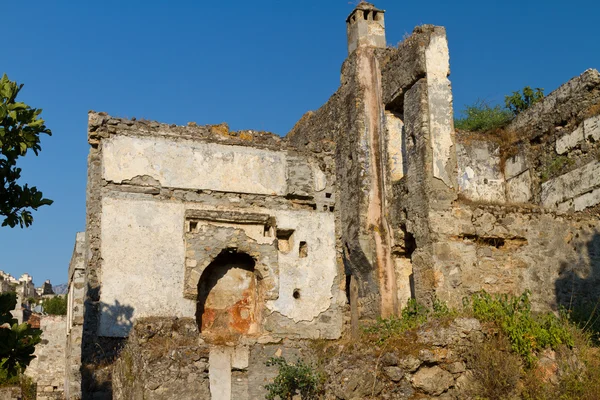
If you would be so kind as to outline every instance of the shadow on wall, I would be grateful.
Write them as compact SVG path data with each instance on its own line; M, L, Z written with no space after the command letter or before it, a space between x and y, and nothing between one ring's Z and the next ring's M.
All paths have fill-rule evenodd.
M118 357L126 342L127 337L119 337L99 336L100 312L104 321L112 321L113 323L110 327L110 332L124 332L128 334L132 327L134 307L115 301L115 305L101 302L93 303L87 299L86 304L86 318L92 316L96 317L84 320L84 333L81 344L82 351L81 378L82 399L112 398L112 385L111 380L112 364Z
M600 332L600 232L596 231L588 242L582 244L576 249L579 256L577 261L571 263L562 262L555 288L556 299L558 307L567 310L570 314L573 321L596 332Z

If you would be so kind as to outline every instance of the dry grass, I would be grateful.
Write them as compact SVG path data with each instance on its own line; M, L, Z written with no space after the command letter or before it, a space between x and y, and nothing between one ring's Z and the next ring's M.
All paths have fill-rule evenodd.
M493 336L481 343L475 343L467 354L468 367L472 370L474 380L474 384L470 389L471 395L485 398L491 400L500 400L513 398L515 396L518 383L522 373L522 363L520 357L511 350L511 346L505 335L498 334Z

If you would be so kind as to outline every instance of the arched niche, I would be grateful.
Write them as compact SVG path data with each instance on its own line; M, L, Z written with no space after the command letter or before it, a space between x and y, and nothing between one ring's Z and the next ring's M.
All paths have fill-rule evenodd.
M230 249L222 251L203 271L197 285L197 297L196 318L198 326L204 337L216 340L235 340L241 336L257 333L259 317L261 308L259 302L260 290L255 269L256 262L250 255Z

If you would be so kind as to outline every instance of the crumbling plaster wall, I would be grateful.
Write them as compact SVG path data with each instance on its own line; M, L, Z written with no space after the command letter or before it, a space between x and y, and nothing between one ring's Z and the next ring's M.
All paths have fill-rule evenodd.
M163 127L153 136L123 132L103 138L101 146L101 178L103 190L100 206L99 249L102 256L99 335L119 337L127 335L133 319L148 316L169 316L192 317L196 311L196 301L184 297L186 253L184 238L186 211L196 209L252 213L261 213L277 221L272 235L266 242L274 250L276 229L293 230L296 242L302 241L308 244L308 255L299 260L298 249L288 254L280 254L279 270L271 274L277 283L281 282L281 292L275 291L267 303L267 324L274 334L305 334L311 337L338 337L341 330L341 316L317 320L318 316L331 308L337 309L344 301L336 256L336 241L333 211L335 199L330 192L331 185L318 160L303 157L293 150L289 152L250 143L246 146L214 143L170 136L172 132ZM206 238L204 246L222 250L229 244L225 237L220 244L217 237ZM286 318L307 325L297 333L293 323L283 324ZM91 126L102 115L90 114ZM294 290L300 290L302 294L298 300L292 297ZM182 160L190 160L192 167L181 165Z
M104 256L102 275L103 289L101 298L102 306L99 332L101 336L127 336L132 320L139 317L164 316L193 317L196 311L196 302L183 296L185 267L184 218L186 209L198 209L198 205L175 202L160 202L149 199L134 199L105 197L103 201L102 252ZM266 304L268 311L296 321L314 322L321 313L340 302L336 281L338 275L335 252L334 223L332 213L326 212L269 210L269 214L275 218L280 229L293 229L296 242L295 250L279 256L278 271L278 289ZM219 234L205 236L201 246L216 250L213 258L226 247L243 247L228 236L222 238ZM320 327L323 331L306 332L312 337L339 337L341 326L340 318L336 318L329 329L325 326ZM271 323L270 327L275 335L295 335L294 323L284 328ZM299 259L297 244L300 240L307 241L309 248L308 257ZM299 299L293 299L293 291L298 288L302 293ZM125 317L112 309L131 310ZM138 284L141 276L145 276L143 285ZM274 236L269 243L273 248ZM266 317L270 322L274 317Z

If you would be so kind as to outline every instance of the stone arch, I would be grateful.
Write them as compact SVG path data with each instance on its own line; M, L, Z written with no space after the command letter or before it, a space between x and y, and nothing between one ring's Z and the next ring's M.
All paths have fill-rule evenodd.
M254 258L243 252L238 252L233 249L227 249L220 252L218 256L204 269L197 285L197 295L196 318L199 329L205 337L214 339L233 340L241 336L256 333L258 329L257 323L260 319L259 290L255 268L256 262Z

